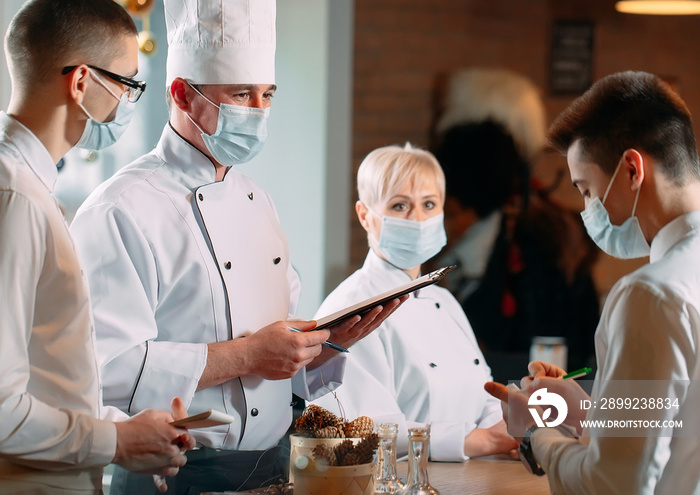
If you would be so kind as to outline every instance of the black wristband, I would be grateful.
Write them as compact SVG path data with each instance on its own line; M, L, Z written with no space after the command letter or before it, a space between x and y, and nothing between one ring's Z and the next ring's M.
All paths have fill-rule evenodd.
M523 439L520 444L518 449L520 458L523 463L529 472L538 476L544 475L545 473L534 457L531 444L531 436L533 432L539 428L537 425L533 425L527 429L524 434Z

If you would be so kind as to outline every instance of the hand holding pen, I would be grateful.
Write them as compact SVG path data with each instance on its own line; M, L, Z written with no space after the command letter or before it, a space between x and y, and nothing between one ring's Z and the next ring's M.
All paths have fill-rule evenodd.
M563 376L562 375L562 379L566 380L567 379L575 379L588 375L593 370L589 367L583 367L583 368L570 372Z
M349 352L346 348L339 345L331 342L330 341L326 341L322 343L322 345L330 348L335 350L339 352L345 352L345 353ZM289 330L293 332L301 333L303 331L302 330L292 327L288 327ZM310 330L308 331L312 331L314 330Z
M522 380L534 380L542 378L563 378L567 373L565 370L554 364L544 361L533 361L528 364L528 370L530 377L526 377Z
M529 390L533 388L533 382L538 384L540 380L553 379L575 379L585 376L591 372L591 368L587 367L568 373L558 366L544 361L533 361L528 364L528 370L530 375L521 379L520 388Z
M580 378L589 374L593 370L589 367L584 367L566 374L563 369L549 363L540 361L536 361L530 364L537 363L532 367L535 371L532 376L525 377L520 381L524 388L533 388L529 385L536 380L539 380L543 378L549 378L567 380ZM510 383L508 387L510 391L517 392L522 389L514 383ZM555 374L555 376L547 376L545 369L545 365L547 370Z

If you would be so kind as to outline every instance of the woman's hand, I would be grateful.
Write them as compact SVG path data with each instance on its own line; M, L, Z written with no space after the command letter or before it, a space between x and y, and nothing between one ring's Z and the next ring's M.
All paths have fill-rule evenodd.
M464 442L464 454L470 457L474 457L498 454L508 454L515 459L519 459L518 450L518 442L508 434L505 421L501 421L488 428L476 428L465 437Z
M368 335L377 328L404 302L408 299L409 295L404 295L399 298L391 300L382 306L378 306L361 316L356 316L347 319L333 326L329 327L330 333L330 341L347 348L351 346ZM314 369L330 358L337 354L338 352L324 347L321 353L307 367L307 369Z

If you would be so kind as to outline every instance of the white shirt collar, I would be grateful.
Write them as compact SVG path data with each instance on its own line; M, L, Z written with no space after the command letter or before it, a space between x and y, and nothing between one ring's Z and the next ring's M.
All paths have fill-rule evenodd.
M189 180L185 181L188 187L195 188L205 184L209 184L215 182L216 178L216 168L213 162L202 152L187 141L174 130L169 122L165 127L156 148L156 154L171 167L179 169Z
M373 275L373 282L376 283L380 290L388 290L411 281L411 277L404 271L379 257L372 248L370 248L362 268L369 270Z
M53 192L54 187L57 179L58 171L52 157L44 145L35 134L22 124L10 116L4 111L0 111L0 132L6 136L5 143L12 148L12 150L26 162L41 181L45 184L49 191Z
M676 218L661 228L652 241L650 251L650 262L652 263L660 259L676 244L692 232L700 227L700 210L687 213Z

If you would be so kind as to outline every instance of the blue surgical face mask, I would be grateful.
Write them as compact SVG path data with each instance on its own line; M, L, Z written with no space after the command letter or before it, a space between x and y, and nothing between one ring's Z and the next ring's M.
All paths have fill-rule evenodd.
M603 206L616 176L623 162L620 161L607 187L602 201L598 198L593 199L581 214L584 224L589 235L599 248L609 255L617 258L626 259L639 258L649 255L650 248L644 236L635 213L641 187L638 187L631 215L622 225L616 226L611 223L608 212Z
M376 247L388 262L399 268L406 270L419 266L437 254L446 245L446 235L444 227L444 214L442 213L421 222L388 216L382 216L368 208L370 212L382 219L381 231L379 241L375 239Z
M214 134L205 134L189 115L187 115L190 120L200 131L204 142L212 157L222 165L231 166L247 162L256 156L261 151L267 136L267 122L269 115L269 108L264 109L225 104L218 105L210 100L190 84L193 89L208 102L219 109L217 128Z
M106 84L102 82L101 78L89 68L94 79L119 101L114 119L108 122L101 122L93 118L82 104L78 104L88 117L82 136L74 147L91 150L101 150L114 144L121 136L129 125L135 106L135 102L128 101L128 95L124 94L120 97L115 94Z

